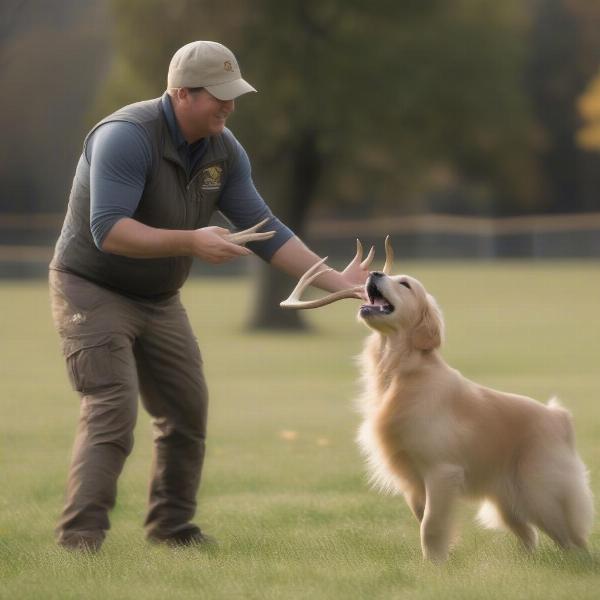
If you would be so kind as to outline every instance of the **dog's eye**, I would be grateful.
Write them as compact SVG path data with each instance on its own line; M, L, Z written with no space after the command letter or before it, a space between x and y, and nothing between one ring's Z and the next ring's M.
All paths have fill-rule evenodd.
M400 281L399 283L404 286L408 288L408 289L412 289L410 285L407 281Z

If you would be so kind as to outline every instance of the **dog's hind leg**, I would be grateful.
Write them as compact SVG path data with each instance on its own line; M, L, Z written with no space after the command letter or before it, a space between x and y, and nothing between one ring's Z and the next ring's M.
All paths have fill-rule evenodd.
M593 501L587 478L585 467L578 456L575 460L563 452L555 460L545 472L541 468L537 468L537 485L528 487L522 490L527 512L532 523L549 536L562 548L586 548L586 541L592 527L593 515Z
M564 549L573 547L567 522L562 508L555 503L555 506L551 508L547 507L539 514L535 516L535 524L543 531L559 546Z
M537 532L534 527L519 515L516 512L507 502L499 501L496 506L502 521L519 539L527 551L531 552L536 548L538 540Z
M542 490L537 491L535 496L530 496L529 501L528 512L534 525L549 536L557 545L564 549L576 547L580 544L580 540L576 540L572 539L565 502L565 498L555 490Z
M450 528L453 509L463 487L464 477L463 469L454 465L445 464L437 467L425 476L426 503L424 515L421 525L421 544L424 557L438 563L444 562L447 558L450 539Z
M572 545L579 548L587 548L587 539L589 536L592 528L594 516L594 505L592 493L589 486L587 470L580 458L576 455L571 475L571 481L565 487L565 503L566 517Z

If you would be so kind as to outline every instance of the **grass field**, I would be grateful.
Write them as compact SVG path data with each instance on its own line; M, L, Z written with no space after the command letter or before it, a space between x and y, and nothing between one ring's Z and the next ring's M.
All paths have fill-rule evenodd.
M211 394L208 447L197 522L221 542L214 550L174 550L147 545L142 532L151 450L150 420L141 412L136 434L136 445L120 481L118 504L112 515L112 528L99 556L67 554L54 545L53 528L60 510L79 401L70 389L50 319L45 282L0 282L0 597L14 599L245 598L251 599L322 598L415 599L598 598L600 593L600 525L593 529L591 557L561 553L544 536L537 554L526 557L509 534L482 530L472 522L476 507L466 504L460 510L461 537L447 565L437 568L421 561L417 525L401 499L369 491L353 436L359 422L351 403L356 391L354 358L367 331L355 321L357 303L348 300L306 315L314 327L312 334L279 335L246 333L243 326L251 296L250 281L213 279L189 281L183 294L203 351ZM515 391L543 400L556 393L574 413L579 450L590 469L595 496L600 496L600 266L595 262L517 263L412 263L402 268L422 280L444 308L447 324L446 359L470 378L500 389Z

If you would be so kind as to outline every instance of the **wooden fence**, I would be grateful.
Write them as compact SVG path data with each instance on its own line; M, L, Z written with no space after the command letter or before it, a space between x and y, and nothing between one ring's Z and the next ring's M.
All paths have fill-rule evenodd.
M396 251L405 258L462 259L535 258L600 258L600 213L528 216L507 218L488 218L432 214L348 220L344 219L315 220L308 225L306 238L309 245L321 254L327 254L335 258L347 256L356 237L360 237L366 244L382 244L385 235L391 235ZM52 254L52 248L60 230L64 215L50 214L26 215L0 214L0 277L34 276L44 274Z

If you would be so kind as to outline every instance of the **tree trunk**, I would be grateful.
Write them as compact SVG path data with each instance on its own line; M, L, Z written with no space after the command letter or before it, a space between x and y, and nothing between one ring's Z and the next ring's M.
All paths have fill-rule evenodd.
M298 237L303 238L309 209L314 197L322 169L322 159L317 150L316 132L307 129L299 137L297 142L290 152L290 176L281 184L282 198L276 214ZM298 281L264 263L260 263L255 276L255 286L254 303L249 324L250 329L273 330L304 330L308 327L298 311L280 308L279 303L287 297Z

